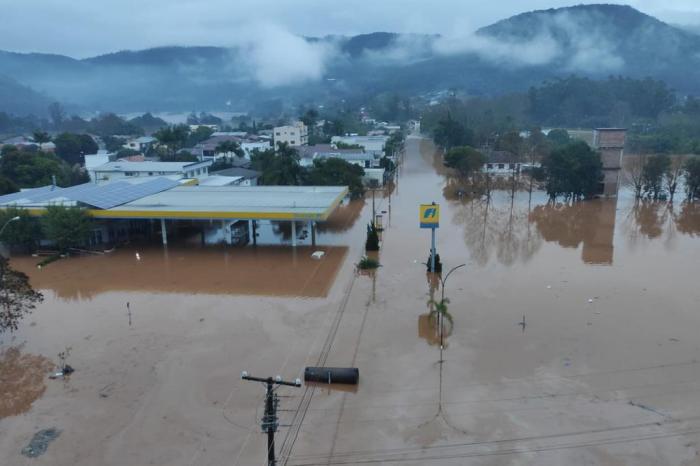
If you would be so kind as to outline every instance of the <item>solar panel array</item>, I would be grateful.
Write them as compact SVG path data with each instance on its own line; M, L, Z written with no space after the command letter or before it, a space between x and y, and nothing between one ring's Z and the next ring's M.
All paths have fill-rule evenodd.
M179 185L179 181L166 178L159 177L142 183L136 184L125 182L118 182L102 185L88 183L66 188L59 188L50 186L29 190L23 193L16 193L0 197L0 204L6 204L26 199L33 204L50 201L54 199L60 198L78 202L100 209L109 209L141 198L167 190Z

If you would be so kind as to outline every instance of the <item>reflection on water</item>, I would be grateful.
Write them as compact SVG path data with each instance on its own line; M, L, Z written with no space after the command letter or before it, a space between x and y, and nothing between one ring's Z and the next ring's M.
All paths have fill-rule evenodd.
M549 204L536 206L530 215L530 221L535 223L544 240L558 243L561 247L572 248L577 248L582 244L582 259L584 263L593 264L609 265L613 263L614 240L617 199L597 199L584 202L579 202L571 204Z
M39 289L50 289L61 299L89 299L98 294L110 291L149 291L194 294L232 294L309 297L322 297L326 296L347 253L347 247L333 247L324 246L315 248L301 247L294 249L286 247L253 247L229 249L213 248L175 248L165 249L154 247L139 250L139 259L134 249L122 249L102 256L80 257L59 260L41 269L36 268L37 258L21 257L12 259L13 266L29 275L33 286ZM316 249L326 252L321 260L312 259L311 255Z
M317 226L317 231L322 232L338 233L347 231L353 227L355 223L359 218L365 203L365 199L356 199L358 200L346 201L334 210L325 222L319 222Z
M692 236L700 236L700 203L696 203L690 204L684 204L679 215L675 219L677 228L679 232Z
M485 265L494 257L501 263L505 265L511 265L518 261L526 262L541 248L541 238L538 232L528 221L528 205L511 198L509 194L500 193L494 193L491 200L477 199L468 200L460 205L454 217L454 222L463 226L465 241L471 252L474 262L479 265Z

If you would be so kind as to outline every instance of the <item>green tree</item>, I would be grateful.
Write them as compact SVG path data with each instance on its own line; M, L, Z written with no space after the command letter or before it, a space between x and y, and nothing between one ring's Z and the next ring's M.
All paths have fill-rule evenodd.
M564 129L554 129L550 130L546 137L548 142L555 148L560 148L567 145L571 143L571 139L568 132Z
M31 152L20 150L14 146L5 146L0 153L0 177L4 177L19 188L30 188L51 185L55 176L57 184L64 186L71 186L74 181L73 170L64 162L53 154L48 154L40 151L36 152Z
M576 200L593 197L598 192L599 184L602 179L602 164L599 153L595 152L584 142L578 141L552 151L543 161L543 166L545 173L546 190L551 200L555 200L559 196L563 196L567 199Z
M55 150L55 154L70 165L84 164L84 155L93 154L97 152L98 146L96 142L87 134L62 133L54 138Z
M102 114L90 121L89 126L89 131L102 137L118 135L137 136L143 135L143 131L140 127L125 120L113 113Z
M644 165L642 173L643 188L645 196L654 200L658 200L663 193L663 186L664 180L671 166L671 161L668 155L664 154L650 156Z
M7 258L0 256L0 334L9 330L12 331L17 330L21 319L26 315L30 314L37 304L43 301L43 295L32 288L29 282L27 275L11 268Z
M260 152L252 156L252 168L262 172L259 182L263 185L300 185L302 181L303 173L302 169L299 164L299 156L296 149L284 143L278 145L277 149Z
M198 126L195 130L190 132L186 139L185 147L193 147L197 144L210 138L214 131L213 129L207 126Z
M438 122L436 127L433 132L433 135L435 142L446 150L459 146L468 146L473 144L474 136L473 131L472 131L459 122L453 119L449 111L446 117Z
M447 151L444 157L444 164L449 167L455 169L463 178L468 178L481 169L486 161L485 155L470 146L460 146L458 147L454 147Z
M687 199L691 201L700 199L700 156L695 156L690 158L685 162L684 169L685 182Z
M367 225L366 246L365 244L366 251L378 251L380 247L379 244L379 236L376 227L373 222Z
M162 128L153 134L153 135L164 149L166 154L173 155L186 144L189 134L189 126L182 124L178 125Z
M364 193L364 187L362 181L364 174L364 169L357 165L348 162L342 159L333 157L318 160L314 160L313 166L309 172L305 184L324 186L348 186L351 198L354 199L360 198Z
M75 247L82 246L86 241L91 229L91 223L90 218L85 210L77 207L68 207L57 205L51 205L46 208L46 212L41 221L43 234L49 240L54 242L60 251L64 251L71 247Z
M0 195L11 194L19 191L19 189L15 183L11 180L5 176L0 176Z
M217 154L221 153L228 154L232 153L239 157L244 157L245 153L238 142L231 140L226 140L228 141L223 141L218 144L215 150Z
M47 132L39 130L35 130L33 133L33 139L41 148L41 145L47 143L51 141L51 137L50 136Z

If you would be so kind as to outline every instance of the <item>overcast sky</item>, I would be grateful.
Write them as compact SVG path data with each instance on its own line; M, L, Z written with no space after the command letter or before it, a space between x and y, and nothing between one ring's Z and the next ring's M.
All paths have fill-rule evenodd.
M53 0L0 0L0 49L25 52L36 51L83 57L125 49L137 49L165 45L232 45L239 30L271 24L300 35L317 36L332 34L348 35L378 31L436 33L457 28L474 29L524 11L572 5L580 2L554 0L371 0ZM622 2L608 0L604 3L625 3L670 23L700 25L700 0L630 0Z

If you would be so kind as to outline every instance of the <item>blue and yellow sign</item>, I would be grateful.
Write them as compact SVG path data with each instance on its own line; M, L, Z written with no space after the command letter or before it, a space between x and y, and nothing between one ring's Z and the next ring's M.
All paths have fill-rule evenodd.
M420 215L420 228L429 228L433 229L439 227L439 222L440 212L438 204L421 204L419 209Z

